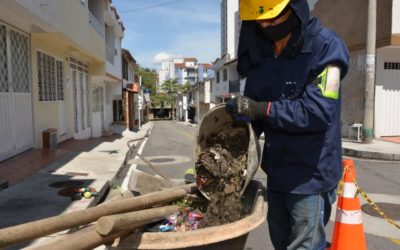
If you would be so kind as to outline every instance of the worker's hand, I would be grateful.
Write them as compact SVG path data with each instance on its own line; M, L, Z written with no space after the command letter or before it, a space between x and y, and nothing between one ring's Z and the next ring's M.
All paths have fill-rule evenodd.
M228 101L225 107L226 111L230 114L236 119L248 121L249 120L257 120L266 117L268 104L267 102L258 102L254 101L247 97L243 96L237 96L232 99Z

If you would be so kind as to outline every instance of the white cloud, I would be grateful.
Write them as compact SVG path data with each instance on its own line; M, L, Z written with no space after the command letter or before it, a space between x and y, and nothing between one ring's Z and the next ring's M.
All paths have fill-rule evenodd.
M162 52L158 53L155 57L154 56L153 63L160 63L166 61L168 61L174 58L178 58L183 56L179 55L177 55L164 52Z

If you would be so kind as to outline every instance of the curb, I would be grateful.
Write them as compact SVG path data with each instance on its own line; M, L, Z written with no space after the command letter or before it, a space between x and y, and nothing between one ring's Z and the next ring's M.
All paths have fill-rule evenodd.
M393 161L400 161L400 154L392 154L376 152L366 151L356 150L348 148L343 148L342 151L343 155L361 158L372 159L376 160Z
M355 157L359 158L376 160L391 161L400 161L400 154L393 154L377 152L369 151L357 150L349 148L343 147L342 148L342 154L345 156ZM265 140L264 136L260 136L260 138L259 139L264 141Z

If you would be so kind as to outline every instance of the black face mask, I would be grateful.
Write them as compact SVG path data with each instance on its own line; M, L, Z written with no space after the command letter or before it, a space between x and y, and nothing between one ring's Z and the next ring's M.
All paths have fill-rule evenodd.
M268 26L264 28L259 25L257 25L258 28L263 36L267 39L271 41L276 41L282 39L295 29L300 23L299 19L296 16L293 12L292 12L288 19L285 21L277 25L273 26Z

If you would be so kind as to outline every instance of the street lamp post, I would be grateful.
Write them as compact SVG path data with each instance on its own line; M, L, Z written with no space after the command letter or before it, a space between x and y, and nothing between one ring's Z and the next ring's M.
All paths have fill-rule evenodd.
M374 110L375 76L375 69L376 47L376 18L377 0L369 0L368 13L367 41L366 69L366 79L364 101L364 117L363 126L364 138L364 142L371 143L374 136L373 127L374 129Z
M142 87L142 78L140 75L139 79L139 83L138 100L138 126L139 130L141 126L141 111L143 103L142 90L141 85Z

